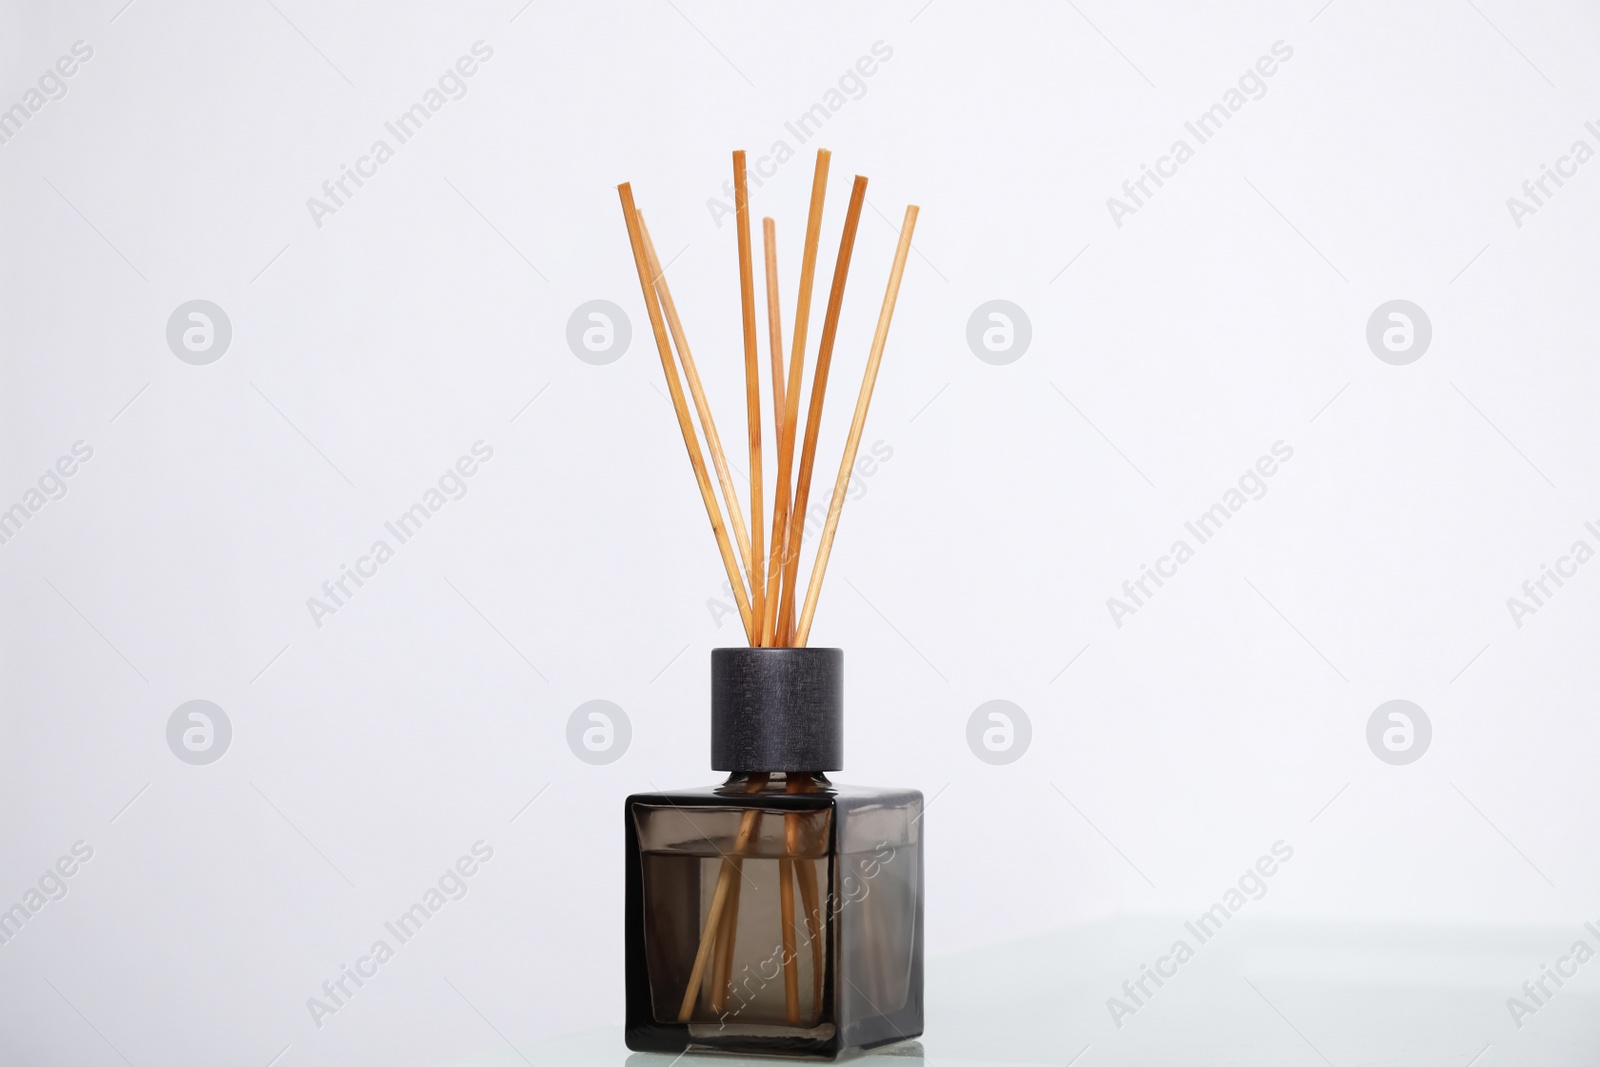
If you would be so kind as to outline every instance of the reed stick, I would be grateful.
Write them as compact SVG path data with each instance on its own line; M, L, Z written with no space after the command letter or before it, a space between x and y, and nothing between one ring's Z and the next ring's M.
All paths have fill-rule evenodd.
M772 377L775 439L780 436L784 419L785 391L780 290L778 278L775 220L766 216L763 220L764 268L768 315L769 342Z
M792 1025L798 1025L800 1018L794 899L795 858L800 850L802 815L788 812L784 817L785 839L785 857L779 863L780 920L786 1011L787 1021ZM786 781L786 792L792 794L800 792L802 788L801 775L789 774Z
M779 860L780 923L786 1018L790 1025L796 1025L800 1022L798 967L796 951L794 861L785 858Z
M680 1008L679 1022L688 1022L698 999L706 965L709 960L735 880L741 874L736 858L741 858L748 850L756 835L763 812L759 809L750 809L743 813L732 853L723 855L718 879L689 980ZM752 774L746 785L746 793L753 796L765 787L769 774Z
M738 924L740 902L743 882L742 859L736 856L731 859L732 866L727 903L715 934L714 957L712 968L710 1005L712 1013L720 1016L725 1008L729 997Z
M907 207L855 410L825 524L819 542L808 585L805 602L794 637L795 647L805 647L816 608L822 582L845 499L884 350L919 210L915 204Z
M743 518L736 488L706 396L672 296L643 215L639 213L639 223L649 267L689 388L723 496L723 503L730 516L734 534L745 564L745 575L750 571L751 549Z
M751 608L739 570L701 454L674 363L661 309L658 305L646 251L641 223L628 182L621 184L618 189L634 259L648 316L669 389L669 393L694 473L747 635L753 642L755 633Z
M781 614L785 620L783 644L791 644L795 630L792 622L795 603L795 589L809 493L831 358L857 229L867 186L867 178L857 175L854 181L841 239L813 377L806 429L790 517Z
M764 607L759 626L761 646L771 646L775 641L777 607L781 586L781 539L786 527L790 490L788 469L782 458L782 444L785 422L785 378L782 339L782 324L776 250L775 221L769 217L763 219L764 260L771 366L774 424L774 441L778 442L780 459L777 480L773 487L773 517L770 533L770 554L767 568Z
M751 493L750 538L750 562L747 570L754 616L758 621L752 644L760 644L760 620L764 619L765 582L764 577L765 556L763 536L763 518L764 510L758 349L750 224L745 152L733 152L737 240L745 371Z
M789 579L787 561L794 510L790 489L794 450L798 427L799 405L812 294L831 154L825 149L819 149L815 165L803 252L785 396L785 414L779 445L779 478L788 500L781 539L774 531L774 561L781 571L780 584ZM780 616L773 611L773 643L780 646L786 643L785 631L787 616Z
M822 933L819 886L816 862L807 856L794 860L808 932L812 958L813 993L808 1017L814 1020L818 1017L822 1003L824 971L824 948ZM798 791L807 793L815 791L815 783L809 775L799 774L791 777L798 785ZM799 847L790 851L808 850L810 846L800 841L797 827L796 842Z
M786 426L792 428L798 413L798 403L814 281L831 153L819 148L815 165L802 258L790 357L788 385L786 393Z

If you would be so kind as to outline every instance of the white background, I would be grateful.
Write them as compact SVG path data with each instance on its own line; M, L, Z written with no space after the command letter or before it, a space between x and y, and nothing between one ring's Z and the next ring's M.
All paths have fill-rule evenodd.
M712 220L733 148L799 150L751 199L778 221L786 315L791 313L814 148L834 151L812 336L816 337L851 174L871 176L835 363L817 482L830 485L905 204L923 209L866 436L893 451L846 510L811 642L847 650L847 781L916 786L935 799L927 820L929 983L946 956L1132 914L1174 917L1066 1004L1065 1051L1119 1041L1102 1000L1278 839L1295 849L1252 918L1527 934L1499 977L1472 991L1480 1033L1436 1037L1538 1057L1541 1026L1592 1018L1593 972L1518 1031L1503 1002L1600 916L1594 658L1600 567L1591 563L1518 628L1505 603L1598 521L1592 297L1600 163L1590 163L1517 227L1505 202L1600 120L1600 15L1584 4L1472 2L982 5L943 1L776 9L694 2L382 4L112 2L5 5L0 107L15 102L80 39L94 55L0 152L4 209L0 507L10 507L79 439L95 454L0 552L4 639L0 757L0 906L9 906L80 839L95 855L0 953L0 1061L22 1064L434 1064L621 1022L622 797L637 789L707 783L707 649L740 640L707 606L725 580L662 388L614 187L635 183L729 442L743 436L735 227ZM315 1026L305 1003L480 838L495 856L338 1014ZM1294 457L1139 613L1115 625L1105 604L1279 440ZM494 457L347 605L317 626L305 604L480 439ZM480 39L494 55L337 213L315 223L306 203ZM1114 222L1106 204L1280 40L1294 55L1136 214ZM590 299L614 300L633 320L631 348L605 367L579 361L565 343L568 315ZM1034 741L1019 762L989 767L966 747L968 715L997 697L1027 710ZM627 710L633 745L609 766L580 763L565 743L568 714L595 697ZM1426 709L1434 740L1419 762L1390 767L1366 746L1368 715L1395 697ZM191 767L167 748L167 717L192 698L220 704L234 727L224 759ZM1012 300L1031 318L1032 346L1004 367L980 361L966 344L967 318L988 299ZM1369 314L1399 297L1427 311L1433 344L1407 367L1380 362L1364 339ZM232 346L210 366L180 362L164 339L172 310L195 298L223 307ZM880 40L893 54L806 145L785 129ZM1173 989L1136 1024L1181 1027L1184 990Z

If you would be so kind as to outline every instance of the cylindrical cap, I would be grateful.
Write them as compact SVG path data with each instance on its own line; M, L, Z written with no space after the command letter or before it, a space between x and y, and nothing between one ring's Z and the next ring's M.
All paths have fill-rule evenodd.
M843 652L836 648L764 648L738 647L711 650L711 768L721 771L760 772L836 771L842 768Z

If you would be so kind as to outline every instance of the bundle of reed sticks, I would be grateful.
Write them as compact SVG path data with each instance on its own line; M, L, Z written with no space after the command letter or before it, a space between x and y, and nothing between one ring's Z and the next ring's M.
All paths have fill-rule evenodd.
M748 524L682 324L654 246L627 182L618 187L625 221L650 322L678 423L748 640L754 647L805 647L856 458L919 210L915 204L907 207L849 432L803 601L796 615L800 556L827 383L851 259L868 179L855 176L843 228L811 380L807 418L796 463L800 399L830 153L819 149L815 167L788 360L784 359L774 219L762 219L772 409L778 453L770 524L764 521L761 377L745 152L733 152L748 440L750 509ZM718 502L677 372L680 362L722 497Z

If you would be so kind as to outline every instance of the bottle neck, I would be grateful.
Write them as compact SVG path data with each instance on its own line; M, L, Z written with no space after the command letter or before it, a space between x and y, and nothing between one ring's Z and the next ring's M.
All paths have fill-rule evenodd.
M732 772L718 790L723 793L744 794L771 793L804 793L831 790L832 784L823 772L781 772Z

